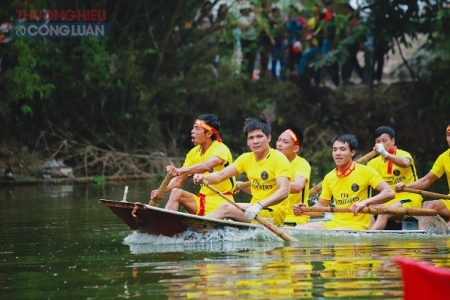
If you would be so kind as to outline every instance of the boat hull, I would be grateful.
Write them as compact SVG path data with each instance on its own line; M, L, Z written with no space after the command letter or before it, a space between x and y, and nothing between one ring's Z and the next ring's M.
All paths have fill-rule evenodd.
M193 231L202 232L229 227L245 230L252 229L265 228L258 224L254 224L209 218L181 212L173 211L136 202L119 201L100 199L99 202L105 205L125 223L131 230L154 235L161 235L171 237L178 235L190 230ZM359 234L364 233L379 235L384 233L388 234L427 233L423 230L370 230L356 231L348 230L347 233L355 233ZM302 232L291 227L286 227L282 230L289 230L292 234Z
M156 235L160 235L172 237L183 233L188 230L205 231L216 229L221 229L225 227L231 227L241 229L259 228L260 226L253 224L224 220L220 220L198 216L186 213L173 211L151 206L137 202L135 203L123 201L117 201L102 199L98 200L105 205L121 219L131 230Z

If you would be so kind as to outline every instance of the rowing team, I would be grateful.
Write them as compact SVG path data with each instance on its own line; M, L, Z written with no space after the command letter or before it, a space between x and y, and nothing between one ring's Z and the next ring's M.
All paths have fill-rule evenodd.
M165 208L177 211L181 204L188 213L220 219L228 218L237 221L250 223L256 217L270 220L276 226L289 225L301 229L364 230L381 230L386 228L388 221L401 222L405 216L396 214L387 214L373 215L362 213L367 207L376 208L381 207L415 209L426 208L436 210L447 222L450 217L450 202L441 200L424 201L419 193L407 192L413 189L425 189L446 173L450 190L450 149L440 155L427 175L419 179L416 170L412 156L407 152L396 147L394 130L387 126L381 126L374 131L375 144L372 152L355 161L358 145L357 138L351 134L343 134L335 137L332 143L332 156L336 167L324 176L322 183L309 190L311 170L310 164L299 155L303 140L303 134L298 129L290 128L280 134L276 142L276 149L270 148L271 134L271 126L263 117L246 119L243 129L250 152L243 153L234 162L229 149L223 142L219 134L220 122L214 114L203 114L195 120L191 133L191 140L195 146L189 151L182 167L178 168L172 165L166 167L168 174L173 177L167 184L162 184L159 190L171 192ZM330 220L309 223L311 217L317 217L324 213L318 207L329 207L331 202L337 208L345 208L349 213L334 214ZM181 188L189 176L193 176L193 182L198 185L202 184L197 196ZM250 193L252 197L250 203L234 203L233 194L240 190ZM321 189L321 193L313 208L308 208L308 197ZM149 197L156 203L163 199L163 195L154 189ZM250 184L235 181L235 177L242 173L246 174ZM450 124L446 130L447 142L450 148ZM367 165L361 164L371 159Z

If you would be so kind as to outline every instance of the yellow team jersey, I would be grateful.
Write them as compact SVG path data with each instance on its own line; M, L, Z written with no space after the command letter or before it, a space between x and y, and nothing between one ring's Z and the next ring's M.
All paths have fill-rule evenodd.
M395 187L397 183L411 184L418 179L418 177L413 158L409 153L401 149L397 149L394 155L400 157L404 157L408 158L411 162L410 167L403 168L393 164L389 171L389 162L381 156L379 156L369 161L367 165L371 167L377 171L382 177L385 182L390 186L393 191L395 191ZM395 193L395 198L384 204L387 205L403 200L410 200L415 203L415 208L420 208L422 204L422 197L418 194L406 192L402 192L398 193Z
M303 203L308 207L309 189L310 183L311 167L309 163L302 157L297 156L290 162L291 170L291 174L292 182L298 176L306 178L307 181L302 191L298 193L290 193L287 202L287 213L284 223L290 223L303 224L309 222L310 217L306 215L300 216L295 216L293 213L293 205L299 203Z
M329 201L333 200L336 207L350 207L354 203L362 201L369 198L371 188L376 188L383 180L381 176L372 168L358 163L356 163L355 168L348 176L341 178L337 177L336 170L333 170L324 177L320 198ZM340 224L343 228L346 224L353 225L358 225L359 228L368 229L370 224L370 214L364 214L362 213L355 216L351 213L334 213L332 218L329 222L334 222Z
M433 166L430 172L432 173L439 178L440 178L445 174L446 174L449 191L450 193L450 149L448 149L448 150L441 154L437 159L433 165ZM450 201L446 201L446 202L450 202Z
M280 177L285 177L291 180L291 174L289 162L285 155L278 151L271 148L266 158L258 162L255 160L255 156L253 152L248 152L243 154L236 159L234 163L233 163L239 173L246 173L251 185L251 190L252 198L250 203L254 204L265 199L274 193L277 189L276 179ZM278 204L271 207L272 208L281 206L284 211L286 205L284 200Z
M193 166L192 165L204 162L210 158L214 156L218 157L223 160L222 164L215 167L215 168L204 173L206 175L213 172L217 172L223 169L232 163L232 157L231 153L229 149L226 145L222 143L217 141L213 141L211 145L203 155L201 153L201 147L202 146L198 145L190 150L187 155L183 167ZM217 184L213 185L215 188L223 193L232 193L235 185L235 178L231 176L231 178ZM206 195L215 195L215 192L211 190L205 186L202 186L199 193Z
M430 172L432 173L439 178L440 178L445 174L446 174L449 191L449 196L450 194L450 149L448 149L448 150L441 154L434 163L432 168ZM449 200L446 200L442 201L446 207L450 210L450 202Z

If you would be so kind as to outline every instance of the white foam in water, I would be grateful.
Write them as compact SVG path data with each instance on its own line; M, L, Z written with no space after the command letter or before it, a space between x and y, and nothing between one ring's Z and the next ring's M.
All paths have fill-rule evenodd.
M147 244L159 245L182 244L213 243L218 241L222 242L225 241L234 242L254 240L267 240L278 241L281 239L273 233L264 228L263 227L249 230L242 230L230 227L226 227L219 230L210 230L203 232L193 230L189 230L181 234L174 237L170 237L159 235L159 236L142 233L135 231L124 239L124 245Z
M144 233L134 232L125 238L123 243L129 246L131 253L136 254L163 252L183 252L188 251L195 252L199 251L206 252L235 252L244 248L254 247L259 250L269 245L266 241L280 242L284 242L271 232L263 228L259 228L250 230L241 230L229 227L219 230L211 230L206 232L188 231L180 235L173 237L151 235ZM269 246L273 248L273 243Z
M450 230L448 226L444 220L439 216L419 216L415 218L417 218L425 230L430 233L443 234L449 234Z
M282 239L272 232L267 229L262 227L248 230L242 230L235 228L225 227L221 229L204 231L189 230L184 233L174 237L159 236L136 232L132 233L124 239L123 244L128 245L131 252L135 254L155 252L177 252L190 251L219 252L226 251L231 252L239 250L243 247L246 248L255 246L260 249L268 245L272 247L277 243L285 243ZM281 229L299 240L300 245L305 246L315 246L329 243L331 238L337 244L350 242L352 243L367 242L376 243L377 240L393 240L428 239L436 234L436 229L426 232L403 231L403 233L385 231L381 232L371 231L341 231L319 230L299 230L285 227Z

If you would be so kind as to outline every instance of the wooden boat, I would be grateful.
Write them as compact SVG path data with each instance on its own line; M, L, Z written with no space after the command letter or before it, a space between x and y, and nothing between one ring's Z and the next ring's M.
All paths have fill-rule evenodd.
M131 230L154 235L160 235L172 237L179 234L183 233L188 230L200 230L200 231L230 227L241 229L260 228L260 225L238 222L227 220L221 220L198 216L186 213L167 210L162 208L136 202L137 203L100 199L99 202L103 203L115 213Z
M429 262L415 260L404 257L398 257L394 261L401 266L402 273L403 287L404 294L402 298L406 300L433 299L448 299L450 298L448 294L450 283L450 268L438 267Z
M169 210L136 202L119 201L100 199L99 202L104 204L122 220L131 230L154 235L161 235L171 237L181 234L189 230L205 231L229 227L246 230L251 229L260 229L264 227L260 225L226 220L221 220L198 216L191 214ZM357 233L365 232L366 233L399 233L403 234L408 233L427 233L423 230L388 230L384 231L374 230L367 230L365 231L357 231ZM294 229L290 229L290 232L298 232Z

